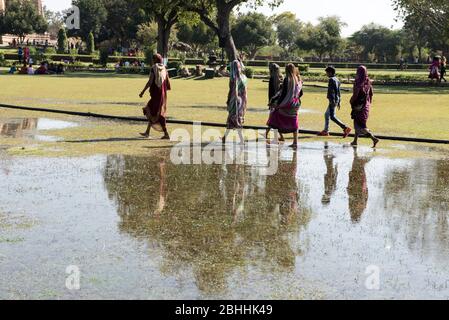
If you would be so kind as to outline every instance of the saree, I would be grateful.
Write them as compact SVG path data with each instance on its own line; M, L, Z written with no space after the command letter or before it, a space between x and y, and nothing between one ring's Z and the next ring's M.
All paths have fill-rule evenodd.
M441 75L440 72L440 62L438 61L434 61L436 62L433 62L429 69L430 73L429 75L429 79L435 79L439 80Z
M353 95L350 102L351 102L352 109L351 116L354 121L354 125L356 130L360 133L367 129L367 123L371 107L373 95L373 88L370 80L368 74L366 67L360 66L357 71L356 79L353 90Z
M230 87L229 91L227 104L228 114L227 125L227 129L242 129L243 127L247 106L247 80L246 76L242 73L243 65L237 59L231 63L230 78Z
M270 105L274 96L278 93L281 88L282 83L283 81L283 77L280 71L280 66L274 63L273 63L271 64L270 65L270 70L269 91L268 95L269 101Z
M283 93L279 100L280 102L277 106L270 111L270 115L267 124L271 129L275 129L284 134L297 132L299 128L299 123L298 114L300 106L301 106L300 95L302 91L302 82L296 77L289 77L284 80Z
M151 69L150 74L150 79L151 83L150 90L150 94L151 98L147 105L143 110L144 115L145 115L151 124L153 129L157 131L162 132L166 125L167 103L167 91L172 89L171 87L168 75L166 69L164 65L160 63L156 63Z

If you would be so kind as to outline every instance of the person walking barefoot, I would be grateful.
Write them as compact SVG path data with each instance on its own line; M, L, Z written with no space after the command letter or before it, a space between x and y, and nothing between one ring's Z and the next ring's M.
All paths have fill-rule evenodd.
M339 120L336 116L336 109L340 110L341 106L341 84L339 80L336 76L336 71L334 67L330 66L325 70L329 79L327 99L329 100L328 108L325 114L325 127L323 131L318 134L318 136L329 136L329 129L331 120L339 126L343 131L343 137L344 139L348 137L352 130Z
M268 105L271 112L278 101L277 101L282 91L282 85L284 79L280 69L279 65L275 63L271 63L269 69L270 73L269 88L269 101ZM265 139L266 138L267 142L269 138L269 134L271 130L269 127L266 131ZM285 140L282 134L279 134L279 141L284 142Z
M282 88L282 93L276 105L271 112L267 124L269 128L284 134L293 133L294 143L290 146L294 149L297 149L298 141L298 136L299 122L298 115L301 104L301 97L303 96L303 92L302 88L303 86L298 69L292 64L288 64L286 68L286 76Z
M159 54L153 55L153 65L150 72L150 76L149 80L139 96L143 99L145 93L149 88L151 98L147 105L143 110L144 115L148 118L148 125L147 130L140 135L149 139L151 127L152 128L157 131L165 133L161 140L171 140L166 126L167 102L167 91L172 89L171 88L169 77L166 68L163 64L163 57Z
M247 107L247 79L243 72L243 65L239 60L235 60L231 62L230 75L230 86L228 95L227 106L228 110L227 127L225 134L222 139L224 145L231 130L237 130L242 145L244 144L243 129L244 120Z
M368 76L368 72L366 66L358 66L356 78L353 90L353 95L350 101L352 108L351 116L354 121L355 135L354 141L350 144L355 147L358 145L358 139L360 135L366 135L372 139L373 143L373 148L376 148L380 140L373 135L366 125L368 120L373 97L373 88L371 80Z

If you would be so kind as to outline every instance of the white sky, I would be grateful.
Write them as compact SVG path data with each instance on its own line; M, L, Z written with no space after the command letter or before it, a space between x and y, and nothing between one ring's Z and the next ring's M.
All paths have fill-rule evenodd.
M344 30L344 36L348 36L358 30L364 25L373 22L383 25L390 28L400 28L402 23L395 22L396 14L392 7L392 0L338 0L284 0L284 4L280 7L275 9L274 13L279 13L285 11L291 11L297 14L298 18L302 21L316 23L318 17L322 16L337 15L341 17L344 22L348 25ZM44 5L54 11L60 11L71 6L71 0L43 0ZM274 12L267 7L256 10L270 16Z

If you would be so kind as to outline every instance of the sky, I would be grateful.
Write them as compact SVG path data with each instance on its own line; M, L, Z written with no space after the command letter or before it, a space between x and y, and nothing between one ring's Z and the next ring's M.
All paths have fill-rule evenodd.
M343 35L348 36L357 31L364 25L373 22L391 28L400 28L402 24L395 21L396 14L392 7L392 0L338 0L284 0L284 4L273 11L267 7L256 10L268 15L285 11L291 11L295 13L301 21L316 23L318 18L322 16L336 15L341 17L347 25L343 30ZM44 5L48 8L54 11L60 11L71 6L71 0L43 0Z

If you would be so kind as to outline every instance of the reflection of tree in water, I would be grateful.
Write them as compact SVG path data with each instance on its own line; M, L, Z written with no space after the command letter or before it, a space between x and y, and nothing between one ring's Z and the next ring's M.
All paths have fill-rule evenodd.
M400 222L396 227L397 231L407 229L401 233L406 233L408 242L412 246L421 248L434 245L436 240L444 248L449 248L449 226L448 222L449 202L449 193L447 189L449 185L449 163L444 160L415 160L412 165L396 169L388 173L388 177L386 181L384 191L385 207L389 213L395 213L400 215Z
M0 120L0 135L11 137L18 138L22 137L24 135L24 131L28 131L36 129L38 123L38 119L32 118L27 118L25 119L21 119L13 120L9 119L5 120Z
M177 269L185 269L192 268L198 288L202 291L210 292L224 290L227 277L235 268L251 265L277 272L293 271L295 264L295 258L299 253L298 234L302 226L308 223L309 215L307 211L301 208L296 177L296 163L280 163L279 174L266 178L259 176L253 168L238 165L220 166L178 166L171 164L168 157L162 156L149 158L123 157L109 157L105 171L105 182L111 199L116 201L121 219L120 229L139 238L144 238L163 249L164 259L162 270L169 273L175 273Z
M347 189L349 200L349 208L351 216L351 220L355 223L360 222L362 216L367 207L368 200L369 196L367 180L366 171L365 169L366 165L370 160L368 159L359 157L356 149L354 152L354 158L351 170L349 174L349 184Z

